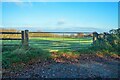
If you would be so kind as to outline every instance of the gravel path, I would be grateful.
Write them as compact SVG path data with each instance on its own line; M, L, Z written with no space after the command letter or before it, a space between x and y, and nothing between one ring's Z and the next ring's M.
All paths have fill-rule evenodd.
M106 60L108 59L96 58L98 59L91 57L81 57L81 59L80 59L76 62L71 63L63 62L64 63L60 62L51 62L49 61L45 63L44 64L39 62L36 64L32 65L27 69L26 69L23 71L18 73L13 77L22 78L89 78L87 77L92 78L118 78L118 74L119 66L118 67L119 61L117 60L112 60L114 59ZM12 73L11 75L13 76Z

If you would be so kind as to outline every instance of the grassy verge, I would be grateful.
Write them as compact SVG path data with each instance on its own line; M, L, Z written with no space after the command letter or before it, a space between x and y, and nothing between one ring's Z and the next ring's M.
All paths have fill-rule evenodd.
M14 65L15 67L16 65L16 67L21 65L24 64L25 65L29 62L34 59L38 59L38 58L42 60L50 59L50 53L47 51L45 51L39 48L34 48L30 47L27 49L23 48L25 47L20 47L10 46L12 47L7 46L3 46L2 49L2 67L5 69L12 69Z

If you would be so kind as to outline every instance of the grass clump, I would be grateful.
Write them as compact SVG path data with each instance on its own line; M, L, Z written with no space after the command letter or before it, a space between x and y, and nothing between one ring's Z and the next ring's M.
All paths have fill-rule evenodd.
M2 57L2 67L6 69L8 69L12 67L14 63L15 64L20 65L22 63L26 64L32 60L33 59L42 59L40 60L50 59L50 53L47 51L45 51L39 48L34 48L30 47L26 49L23 47L7 47L3 46Z

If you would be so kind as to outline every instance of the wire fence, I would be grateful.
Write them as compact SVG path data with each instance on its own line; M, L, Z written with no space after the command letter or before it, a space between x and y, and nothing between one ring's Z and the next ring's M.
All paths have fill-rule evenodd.
M67 49L72 50L70 49L74 50L82 48L88 48L91 44L93 42L92 37L92 33L88 32L84 33L86 32L29 32L29 45L32 46L37 47L35 48L40 48L50 50L60 50Z
M78 49L87 48L93 43L93 37L92 32L30 32L27 30L19 32L1 32L4 34L0 34L4 37L2 39L1 37L2 43L1 45L3 46L4 45L10 46L14 45L12 46L18 45L16 46L20 45L27 46L31 46L36 48L40 48L50 50L60 50L67 49L72 50L70 49L74 50Z

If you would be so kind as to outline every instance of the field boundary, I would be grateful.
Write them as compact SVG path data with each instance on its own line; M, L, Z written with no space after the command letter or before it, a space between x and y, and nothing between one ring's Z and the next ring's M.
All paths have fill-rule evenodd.
M0 34L4 34L2 35L7 34L21 34L21 38L0 38L0 40L21 40L21 42L23 46L27 46L28 48L29 44L29 38L33 37L37 37L36 36L41 38L42 37L47 37L48 38L52 36L54 38L60 38L62 35L63 40L66 40L63 38L75 38L88 37L92 37L93 39L92 38L93 42L93 45L95 41L98 40L100 39L98 38L103 38L103 40L106 36L106 34L99 34L96 32L90 33L92 32L29 32L29 30L23 30L25 31L17 32L0 32ZM77 34L77 36L74 35L70 36L66 36L65 34ZM88 33L92 35L86 35L88 36L82 34L85 33L83 34ZM72 39L74 40L68 40L71 41L78 41L80 40L76 40ZM60 35L55 35L57 34L62 34ZM30 34L34 34L35 35L30 35Z
M28 46L28 30L24 30L26 31L16 32L0 32L1 35L4 34L2 35L7 34L21 34L21 38L0 38L0 40L21 40L22 45L27 46ZM10 44L10 46L11 46L11 45Z

